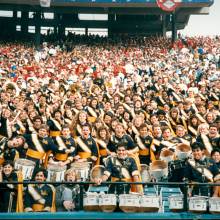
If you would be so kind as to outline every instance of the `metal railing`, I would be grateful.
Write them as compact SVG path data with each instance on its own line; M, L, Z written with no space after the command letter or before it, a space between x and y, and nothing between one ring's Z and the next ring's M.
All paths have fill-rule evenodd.
M84 188L85 186L89 186L91 185L96 186L109 185L116 184L114 185L123 184L130 184L134 185L140 184L144 186L142 187L149 186L160 186L179 187L181 186L183 190L182 192L183 194L183 202L184 206L183 211L188 211L188 190L190 186L208 186L206 187L220 186L220 183L200 183L194 182L196 183L182 182L104 182L100 185L96 185L95 182L85 181L87 182L75 182L59 181L57 182L45 181L44 184L49 184L57 186L62 184L69 185L78 185L80 186L79 203L79 210L83 210L83 206ZM0 188L1 186L1 185L10 184L16 184L14 185L22 184L25 186L29 184L37 184L41 183L42 185L42 182L34 181L25 181L21 182L15 181L11 181L13 182L0 182Z

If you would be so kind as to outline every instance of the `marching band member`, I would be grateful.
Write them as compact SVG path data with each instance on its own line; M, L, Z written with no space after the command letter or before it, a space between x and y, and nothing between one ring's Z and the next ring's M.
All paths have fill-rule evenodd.
M0 131L0 136L2 136L7 138L11 138L12 136L13 131L12 130L12 123L11 119L12 115L10 110L6 108L3 108L2 113L0 119L1 128Z
M98 100L96 98L92 98L92 99L89 106L88 106L86 110L88 115L88 121L91 123L95 121L101 114L101 111L99 107L98 106Z
M108 146L108 148L111 153L111 154L115 155L116 150L118 145L122 143L126 144L129 154L133 154L138 152L138 148L135 144L133 140L130 135L126 134L125 131L124 126L120 123L118 122L116 125L115 130L115 134L111 136Z
M47 156L49 155L49 151L52 151L53 153L58 152L58 148L57 147L54 143L52 139L53 138L48 137L48 126L44 124L43 123L39 129L38 134L33 133L31 134L25 134L24 137L28 146L27 152L26 153L27 159L29 159L36 162L38 166L44 163L44 166L48 165L47 164Z
M184 126L180 125L177 125L176 130L176 137L174 137L178 139L176 140L181 142L179 143L183 143L190 146L192 142L192 137L188 134L186 132L186 128L185 130Z
M109 158L106 162L106 169L103 176L100 178L95 179L96 183L99 184L106 181L111 177L111 181L116 182L116 181L123 182L131 182L129 181L137 182L139 181L140 175L137 165L134 159L128 156L127 151L126 145L122 144L117 146L116 155ZM124 184L120 185L110 185L109 189L109 193L126 194L128 194L131 188L129 184ZM142 186L140 185L135 185L136 191L137 192L142 193Z
M26 134L38 133L39 129L43 123L43 122L42 118L38 115L37 115L35 116L34 116L32 120L29 117L27 120L27 125Z
M23 210L23 204L22 199L23 187L20 183L19 185L7 184L7 182L16 181L22 181L22 178L19 172L17 174L14 170L14 166L12 161L5 161L0 169L0 182L5 182L5 184L0 186L0 199L1 197L0 204L0 212L15 212L13 211L22 212Z
M47 120L47 124L49 127L49 136L52 137L56 137L60 135L62 128L63 123L64 125L64 120L63 120L61 111L57 110L55 111L54 111L53 115L54 116L49 118L51 119Z
M57 164L57 163L61 166L69 165L73 162L74 158L76 155L76 145L74 140L71 136L70 134L71 134L69 127L70 126L64 125L62 128L61 132L61 136L57 136L54 138L54 142L58 147L59 152L55 153L54 155L50 155L49 164ZM61 153L62 152L64 153Z
M23 136L16 136L16 137L9 139L7 139L1 140L0 146L3 153L3 160L8 161L14 161L19 158L25 158L26 153L25 144L25 138L24 140Z
M37 184L28 184L24 196L24 207L25 207L24 211L27 212L54 212L55 210L55 188L52 186L48 184L44 184L44 181L46 181L47 175L47 171L43 168L38 168L35 172L33 176L34 180L38 182Z
M110 139L110 135L107 127L103 126L99 128L97 132L97 138L96 136L95 141L98 147L100 159L100 164L103 165L104 163L103 159L105 159L109 154L110 156L110 152L107 147L108 145L108 143Z
M178 138L172 136L171 131L169 127L163 127L162 130L162 141L160 142L160 146L156 149L160 152L163 148L167 148L173 150L175 150L175 146L177 143L181 143L180 142L178 139Z
M82 135L82 127L83 125L88 123L88 117L86 112L84 111L80 111L73 120L73 122L71 126L72 135L75 137L78 136Z
M93 164L97 162L98 164L98 160L99 158L97 145L94 139L91 135L91 126L88 124L84 124L82 127L82 135L78 137L75 139L76 143L76 152L77 156L74 158L78 159L82 159L79 161L85 161L92 162Z
M155 148L153 143L153 139L152 137L148 135L148 131L147 124L144 124L144 123L140 125L139 130L139 136L138 134L136 135L134 140L137 145L139 149L139 156L140 162L141 164L145 164L149 165L151 162L155 160L155 156L154 154Z
M213 182L214 177L219 173L218 167L217 166L213 160L205 156L205 150L202 144L198 142L196 142L191 145L192 149L193 158L192 159L188 159L188 163L184 172L185 176L189 181L202 183L209 182ZM198 195L207 196L211 195L210 192L211 192L209 186L204 185L202 186L194 186L192 191L192 195Z
M160 150L161 150L160 147L161 142L163 137L162 136L162 132L160 124L158 124L160 123L153 125L152 129L153 141L155 148L155 155L157 159L159 158Z
M198 133L198 127L200 124L201 123L197 116L194 114L192 115L191 115L188 121L188 130L189 136L190 134L193 138L194 139L197 137Z
M219 148L220 146L220 139L218 131L218 127L217 124L214 123L210 125L208 129L208 124L207 127L207 131L201 132L201 134L197 136L197 137L196 141L202 143L206 149L208 154L210 155L213 148Z

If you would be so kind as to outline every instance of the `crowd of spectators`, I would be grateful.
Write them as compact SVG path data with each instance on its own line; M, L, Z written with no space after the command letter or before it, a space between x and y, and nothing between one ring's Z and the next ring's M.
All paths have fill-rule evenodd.
M89 162L92 167L99 164L104 165L107 157L116 157L118 147L125 146L127 155L136 155L135 162L148 165L154 161L160 159L161 152L169 150L175 153L177 144L183 144L192 147L194 161L210 158L204 165L214 175L210 178L196 179L195 174L187 170L187 176L181 175L175 181L181 181L186 178L192 181L217 181L220 167L220 141L219 137L220 121L219 103L220 91L220 37L184 37L180 35L175 43L171 43L170 38L160 37L117 36L112 38L93 36L85 36L69 35L65 40L57 42L45 42L37 49L27 43L0 43L0 110L1 114L0 123L0 162L3 166L3 177L6 181L18 179L18 176L9 177L12 171L8 175L7 167L12 170L17 159L27 159L35 162L34 178L38 177L40 181L44 181L47 175L41 167L56 166L65 167L69 174L73 163L80 163ZM24 204L27 211L40 210L51 211L52 207L45 206L45 202L39 199L44 207L30 207L30 197ZM62 204L66 210L73 210L76 205L70 202L66 202ZM25 192L25 198L39 190L28 187ZM9 193L5 196L10 204L10 194L16 190L6 186ZM12 203L1 209L5 211L15 209ZM193 148L203 152L197 159ZM47 187L42 191L46 194L54 190ZM218 190L214 190L214 196L220 196ZM170 180L174 181L171 173ZM215 162L211 160L212 155ZM109 177L111 173L107 172Z

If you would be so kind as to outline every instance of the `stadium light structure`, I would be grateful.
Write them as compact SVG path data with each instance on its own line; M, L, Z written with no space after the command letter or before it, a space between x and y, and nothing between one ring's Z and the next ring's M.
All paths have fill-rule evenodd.
M43 7L50 7L51 3L51 0L40 0L40 6Z

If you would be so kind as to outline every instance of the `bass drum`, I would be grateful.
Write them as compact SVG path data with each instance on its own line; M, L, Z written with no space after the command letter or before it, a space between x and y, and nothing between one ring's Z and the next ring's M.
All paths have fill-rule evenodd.
M106 212L112 212L116 209L117 205L117 198L115 194L100 194L99 199L99 206L101 210L101 211Z
M207 211L207 197L201 196L197 196L189 198L189 211L192 212L199 213L203 213Z
M136 212L138 211L140 207L139 196L138 194L123 194L119 195L119 207L122 211L127 213Z

